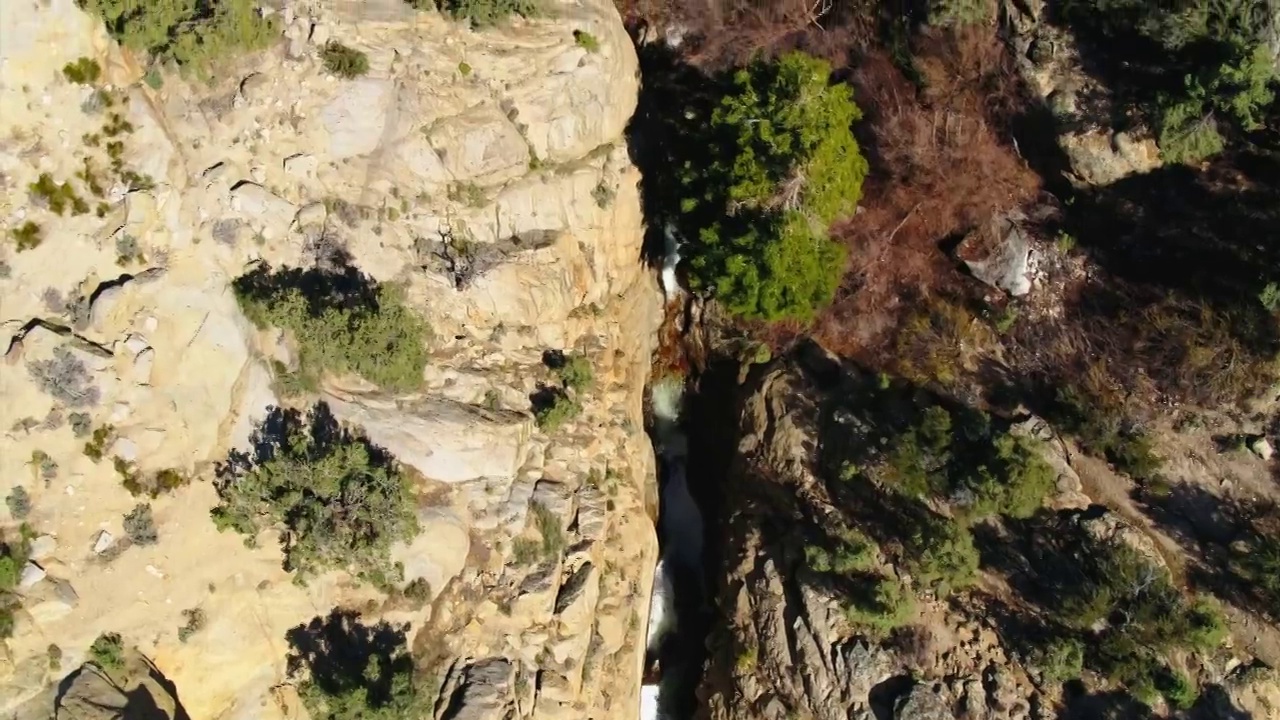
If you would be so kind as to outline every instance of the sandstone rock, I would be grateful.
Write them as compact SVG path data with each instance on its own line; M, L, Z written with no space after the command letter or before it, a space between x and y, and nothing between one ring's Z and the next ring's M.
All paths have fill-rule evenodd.
M290 202L273 194L260 185L245 181L236 185L230 192L231 209L237 212L244 218L250 220L263 227L281 230L291 223L295 214L295 208Z
M178 713L179 703L150 663L133 651L126 651L126 669L116 673L124 679L109 676L95 665L86 664L68 676L59 690L55 705L56 717L72 720L130 720L134 718L146 718L150 720L175 720L186 715Z
M455 483L482 478L513 479L525 456L531 428L529 418L510 412L493 412L440 399L427 399L419 401L397 400L379 396L362 396L348 400L330 393L325 396L335 416L342 422L360 426L374 442L392 452L400 461L412 467L429 479L447 483Z
M19 580L18 587L22 589L28 589L41 581L47 576L47 572L37 564L33 562L28 562L23 568Z
M496 105L487 103L478 106L464 114L448 118L433 127L428 139L447 171L460 181L467 181L485 185L506 181L524 174L529 164L529 150L524 138Z
M455 515L442 509L430 508L419 512L418 519L422 530L412 542L395 544L391 552L392 560L403 564L405 583L420 579L425 580L433 593L438 593L463 570L470 547L470 539L466 525Z
M618 672L554 671L571 702L540 698L535 674L521 714L558 712L565 718L614 717L637 693L640 646L625 643L647 593L589 578L553 618L563 570L559 562L527 584L530 613L505 616L485 600L518 591L533 568L501 569L512 529L522 530L536 483L545 478L572 486L607 454L620 473L608 500L593 496L579 519L601 540L565 559L569 568L623 566L638 588L646 588L657 550L642 498L653 493L653 454L643 433L642 398L662 302L639 257L643 232L637 181L621 134L635 106L637 61L614 6L603 0L585 0L571 8L571 24L599 38L600 52L583 53L561 18L522 21L478 34L400 2L275 4L290 47L245 55L208 83L169 73L159 91L139 84L137 60L117 47L94 18L66 0L3 5L8 42L2 43L0 136L23 140L0 145L0 173L10 188L27 186L43 171L70 181L83 166L86 135L101 131L104 115L80 111L89 92L48 71L83 56L97 58L111 87L131 88L116 106L136 129L125 139L125 165L155 179L154 189L129 193L110 188L108 216L57 216L14 194L5 216L38 221L48 232L41 248L7 255L2 304L10 321L44 316L40 298L45 286L96 300L74 329L84 340L32 327L0 368L0 428L47 413L55 402L32 382L25 367L72 343L102 397L88 410L94 427L112 423L142 472L172 467L195 474L193 483L154 503L162 543L112 554L113 533L138 500L122 488L110 462L92 463L81 452L85 441L66 430L0 436L0 477L29 477L32 450L46 450L62 467L58 488L39 495L40 530L71 544L24 602L6 652L12 666L39 672L0 674L0 712L7 716L42 691L50 642L82 652L103 631L143 645L180 690L189 716L273 720L305 714L287 681L285 632L333 606L381 608L382 593L339 572L325 573L300 588L282 568L278 544L266 535L255 549L208 521L217 497L210 476L231 448L245 448L256 423L275 402L266 340L240 313L230 283L255 262L303 268L315 260L306 241L321 227L350 254L353 266L379 281L404 281L409 303L433 327L432 366L458 384L398 399L367 391L335 395L362 408L347 415L390 438L408 469L420 468L425 534L397 549L409 575L426 579L435 595L430 611L414 609L412 634L447 658L537 657L544 647L576 663L585 655L596 605L603 605L604 663ZM591 434L532 438L528 415L469 408L490 387L502 392L505 407L519 407L546 347L589 348L602 390L583 400ZM465 224L488 266L466 290L419 258L420 239ZM313 43L335 37L369 52L370 75L350 82L320 72ZM162 274L117 266L115 242L127 233ZM208 626L183 644L175 636L183 608L205 609ZM484 184L484 208L449 199L448 184ZM591 193L601 182L617 189L612 206L599 207ZM336 223L321 210L338 199L355 209ZM539 645L510 651L507 639L540 634ZM510 688L487 709L479 717L502 716ZM530 151L558 170L529 172ZM570 498L564 518L572 522L579 499ZM456 71L463 59L475 68L468 79ZM449 167L481 174L456 178Z
M100 530L96 538L92 550L96 554L100 554L104 552L114 544L114 537L108 530Z
M386 80L367 78L348 83L344 89L325 106L321 113L321 118L328 133L329 143L329 155L334 161L367 154L378 147L387 119L388 106L392 99L393 84Z
M29 551L31 559L35 561L41 561L46 559L53 555L57 548L57 541L53 536L47 535L42 535L30 541Z

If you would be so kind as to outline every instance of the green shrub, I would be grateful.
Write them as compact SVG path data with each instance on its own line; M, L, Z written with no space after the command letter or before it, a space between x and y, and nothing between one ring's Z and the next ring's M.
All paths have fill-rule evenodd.
M123 641L120 635L116 633L105 633L98 636L89 648L89 660L103 670L109 672L117 672L124 669L124 648Z
M685 223L696 241L688 244L690 279L695 288L712 291L730 312L754 319L806 318L832 298L843 268L843 249L828 237L828 225L855 209L868 168L851 133L851 124L862 116L846 84L829 84L830 68L824 61L793 52L773 62L758 61L734 75L732 88L711 115L709 133L713 150L707 167L687 167L683 178Z
M411 540L418 531L415 497L409 480L388 454L337 424L323 404L318 404L306 419L299 412L275 409L255 434L253 457L235 452L220 469L217 485L220 502L210 513L218 530L233 530L246 536L246 544L252 544L257 534L270 527L281 527L285 566L300 580L331 568L348 570L381 586L392 582L398 573L387 555L393 542Z
M534 404L534 412L537 425L544 432L550 434L555 432L565 423L578 416L582 410L581 404L576 400L568 396L562 389L551 389L541 393L538 399Z
M208 75L212 65L219 60L266 47L278 38L278 27L274 16L262 17L254 0L211 0L205 3L194 0L78 0L81 8L102 18L110 35L132 51L149 53L153 60L162 63L171 61L204 77Z
M1085 653L1088 664L1135 695L1148 701L1161 693L1174 702L1182 702L1189 695L1182 679L1172 676L1166 658L1176 653L1209 653L1218 647L1227 636L1226 620L1218 604L1208 597L1188 601L1173 584L1168 572L1125 544L1090 545L1079 554L1079 566L1052 593L1057 607L1050 608L1056 620L1089 633L1102 626L1095 652Z
M567 540L561 525L560 519L545 506L536 502L531 505L531 514L541 539L540 543L535 546L537 552L543 560L550 562L558 561L567 545ZM527 548L517 553L524 556L528 553Z
M115 438L115 434L114 427L110 425L105 425L94 429L91 439L85 443L83 450L84 454L95 462L99 462L103 459L107 447Z
M447 13L457 20L467 20L474 28L482 28L492 26L514 15L529 17L537 15L539 11L539 2L535 0L437 0L439 10Z
M340 616L336 610L321 632L307 633L316 637L289 657L291 667L307 667L307 677L298 686L298 693L310 717L316 720L416 720L433 717L434 701L424 690L430 680L416 677L414 660L405 647L404 635L384 623L373 627L363 627L352 617Z
M870 597L863 599L851 598L846 600L844 607L846 619L854 626L875 637L884 637L894 630L906 624L915 613L915 599L904 585L896 579L880 578L870 585L872 589Z
M369 67L367 55L363 52L344 45L336 41L330 40L321 51L321 57L326 69L339 77L346 79L353 79L367 74Z
M87 203L79 197L72 186L67 182L59 183L55 182L49 173L42 173L35 182L28 184L29 191L35 200L45 204L53 212L61 216L69 209L75 215L86 214L89 210Z
M184 625L179 628L178 633L178 638L181 643L185 643L194 635L204 628L207 620L206 615L203 609L198 607L185 610L182 613L185 620Z
M594 375L590 360L586 357L581 355L572 355L565 358L564 362L556 371L559 376L564 387L572 389L580 393L590 389L594 382Z
M5 499L9 511L12 517L19 520L23 520L30 514L32 507L30 496L27 490L21 486L15 486Z
M988 0L929 0L929 23L936 26L953 27L988 23L995 17L995 6Z
M993 440L994 456L990 464L977 467L965 484L975 497L972 512L979 517L996 514L1017 518L1028 518L1041 507L1043 501L1055 488L1058 473L1044 460L1035 441L1002 433Z
M574 30L573 33L575 44L591 53L597 53L600 49L600 45L598 40L595 36L588 32L580 30Z
M257 327L278 327L291 332L298 348L299 386L311 389L317 386L323 370L337 374L354 373L388 390L409 391L421 385L426 359L424 341L429 331L424 322L404 304L403 292L398 286L377 284L350 268L340 275L314 270L285 269L273 274L267 267L237 279L233 286L242 311Z
M1043 647L1037 649L1032 658L1033 664L1039 671L1046 682L1061 683L1080 677L1083 670L1085 647L1081 641L1074 638L1055 638Z
M21 577L21 573L29 558L29 543L25 537L17 541L10 541L0 542L0 592L6 593L15 589Z
M886 459L885 473L881 474L889 486L912 497L922 498L946 492L947 486L946 475L942 472L951 459L949 450L952 436L952 422L950 414L943 408L937 405L926 408L918 425L901 434L895 439Z
M908 565L917 579L924 584L930 586L942 597L976 582L979 563L979 556L970 530L960 522L930 513L915 529L906 543Z
M20 252L38 247L43 240L41 227L35 222L29 220L17 228L10 232L14 240L15 249Z
M1105 457L1115 465L1117 469L1128 474L1137 480L1146 480L1156 477L1163 462L1155 453L1153 440L1147 434L1136 429L1126 422L1123 407L1103 390L1088 389L1088 382L1079 386L1063 385L1058 388L1055 402L1049 410L1049 417L1058 428L1077 437L1084 449L1093 454Z
M69 82L80 84L93 84L98 80L101 74L101 67L96 60L86 57L82 57L77 60L64 66L63 75Z
M155 525L150 504L139 503L124 518L123 528L134 544L143 546L156 544L158 540L158 531Z
M1222 150L1226 143L1217 124L1230 122L1246 130L1256 129L1274 98L1272 87L1277 75L1270 47L1272 20L1266 0L1242 0L1235 2L1148 3L1143 0L1072 0L1064 4L1064 16L1082 26L1092 28L1112 38L1114 50L1125 67L1134 73L1133 83L1139 93L1151 85L1150 74L1172 73L1183 80L1183 87L1175 91L1159 93L1146 110L1156 125L1161 153L1166 161L1194 163ZM1132 41L1134 33L1155 45Z
M1162 158L1165 162L1192 164L1197 163L1221 152L1225 146L1225 140L1218 129L1212 113L1208 111L1202 101L1191 99L1172 100L1167 98L1159 111L1157 141Z
M811 545L805 547L806 562L816 572L844 575L868 570L874 566L878 549L875 542L857 530L847 529L837 534L833 539L833 547L829 548Z
M1173 670L1168 670L1157 678L1156 684L1160 692L1173 707L1183 710L1190 709L1195 703L1199 695L1196 685L1183 673Z

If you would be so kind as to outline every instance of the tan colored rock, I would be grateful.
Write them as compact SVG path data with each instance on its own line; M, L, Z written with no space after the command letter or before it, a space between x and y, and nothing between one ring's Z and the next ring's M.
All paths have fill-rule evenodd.
M72 668L100 632L120 632L174 682L191 717L266 720L300 716L297 697L284 690L287 630L339 605L379 611L383 595L336 572L295 586L270 532L252 549L208 520L217 498L209 477L230 449L243 447L276 398L269 358L291 360L244 319L229 284L255 262L297 266L314 262L318 238L348 252L357 268L380 281L400 281L433 330L431 372L421 395L393 399L343 379L331 379L330 402L422 476L423 536L395 550L410 579L421 577L432 587L433 607L411 616L411 642L420 635L464 669L496 655L585 654L596 625L610 641L596 652L613 671L567 678L571 716L627 717L637 693L642 651L632 620L649 587L657 544L644 508L655 494L652 450L643 429L642 396L662 305L653 280L639 262L642 227L637 181L621 136L637 100L637 60L612 4L587 0L558 16L478 33L397 0L284 2L278 15L293 15L279 46L232 64L212 85L169 75L158 91L140 82L141 66L70 0L44 3L0 3L6 41L0 43L0 172L8 189L25 187L44 172L69 181L83 167L85 135L102 130L103 115L80 110L94 92L49 70L86 55L102 63L105 80L128 89L117 106L136 130L125 139L129 167L154 179L152 190L129 192L117 182L105 191L106 215L55 216L19 192L0 193L0 233L30 218L45 229L45 243L22 254L0 249L12 273L0 282L0 344L7 352L0 379L0 473L31 492L33 527L58 539L58 549L23 607L0 674L0 713L39 699L48 674L47 646L55 642ZM109 457L95 464L69 429L7 432L26 417L44 418L55 404L27 369L66 345L82 360L99 400L83 408L96 428L111 423L118 438L108 450L131 456L142 471L176 468L197 481L152 503L160 542L126 548L121 520L137 501L123 489ZM565 524L569 542L585 547L528 586L530 611L504 615L490 599L520 589L528 574L505 575L511 536L525 531L535 485L544 478L572 488L607 465L618 475L616 495L587 505L589 538ZM584 414L551 438L536 430L525 410L546 348L584 349L597 369L597 387L584 400ZM421 238L436 238L442 229L457 229L486 250L487 265L464 290L421 257ZM372 69L363 80L342 81L324 72L313 45L327 36L368 52ZM74 334L17 330L49 312L40 299L46 288L94 300L91 308L48 319ZM510 703L512 679L498 672L495 694L478 694L477 713ZM60 467L47 486L27 463L35 449L49 454ZM181 643L182 610L201 607L207 626ZM483 208L448 189L468 182L483 186ZM598 37L600 53L584 53L572 40L578 27ZM136 240L140 258L117 265L117 244ZM579 591L561 589L588 561L593 569ZM499 389L504 411L481 408L488 388ZM608 208L597 204L592 193L601 184L617 192ZM627 579L606 577L605 567L628 567ZM519 637L537 638L537 646L509 647Z
M390 451L401 462L413 468L428 479L446 483L456 483L484 478L512 480L524 460L532 423L527 416L511 412L496 412L443 400L400 400L377 396L351 396L345 398L329 393L325 398L337 418L344 423L361 427L374 443Z

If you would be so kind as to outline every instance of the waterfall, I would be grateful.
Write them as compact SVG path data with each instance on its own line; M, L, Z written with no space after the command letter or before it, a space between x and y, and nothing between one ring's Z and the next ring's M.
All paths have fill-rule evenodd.
M647 656L658 661L659 681L642 687L641 720L675 720L662 706L670 704L667 695L680 685L688 674L687 662L678 646L669 645L680 632L680 613L689 612L690 598L705 602L703 583L704 524L701 512L689 490L686 470L689 450L686 436L679 425L684 389L683 380L677 377L664 377L650 387L650 407L653 437L660 467L660 506L658 527L663 551L655 571L646 642Z
M676 269L681 258L679 250L681 243L676 230L670 222L664 225L665 242L663 263L660 275L662 288L666 299L669 302L680 297L683 292L676 276Z

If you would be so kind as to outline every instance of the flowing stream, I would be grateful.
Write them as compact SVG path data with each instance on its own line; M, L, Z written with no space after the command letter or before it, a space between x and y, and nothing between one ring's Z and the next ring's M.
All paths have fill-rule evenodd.
M659 461L660 503L658 529L662 552L656 571L648 624L646 666L654 672L646 672L647 682L642 688L641 720L682 720L701 672L701 653L689 652L691 643L702 643L708 609L705 583L704 546L704 524L702 514L689 489L687 475L688 441L679 421L683 402L683 384L678 378L667 377L651 387L652 435Z

